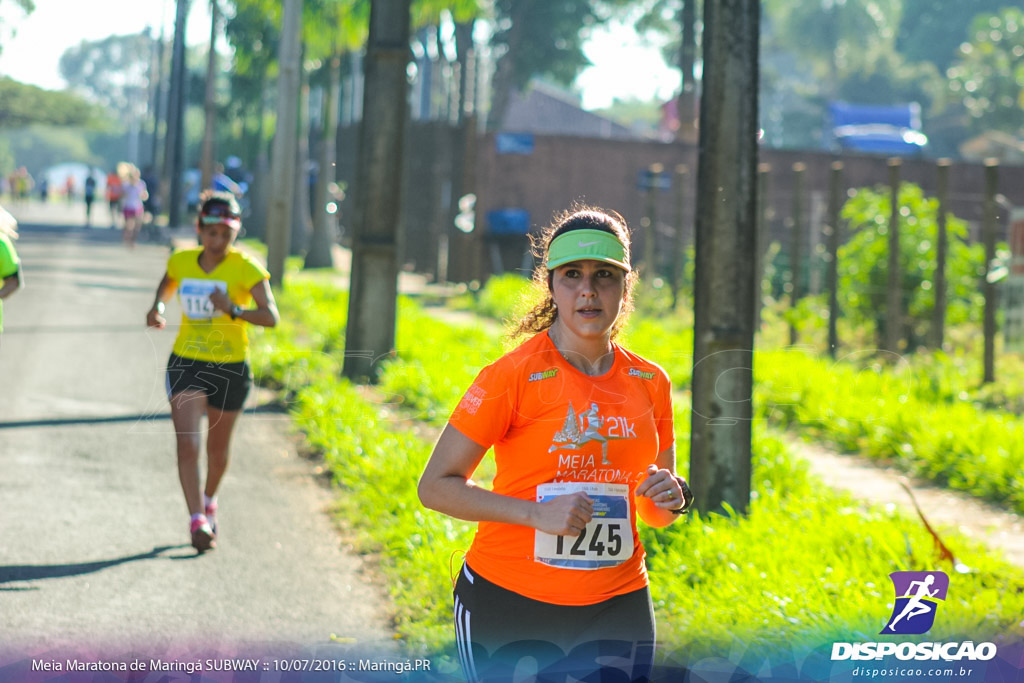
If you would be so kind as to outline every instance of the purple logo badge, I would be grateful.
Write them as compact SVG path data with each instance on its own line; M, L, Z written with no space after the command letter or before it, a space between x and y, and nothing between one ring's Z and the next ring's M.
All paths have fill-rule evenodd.
M948 592L949 578L943 571L922 572L918 571L900 571L889 574L895 589L895 602L892 614L880 634L900 634L905 635L924 634L932 627L939 601L944 601Z

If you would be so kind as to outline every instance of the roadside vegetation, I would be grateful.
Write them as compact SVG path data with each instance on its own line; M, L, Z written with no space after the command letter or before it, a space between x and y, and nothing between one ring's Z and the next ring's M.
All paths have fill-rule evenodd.
M899 570L942 569L951 575L951 592L929 637L936 639L1020 638L1024 633L1024 575L960 536L943 537L970 571L964 574L936 563L932 538L919 522L880 507L868 507L821 484L766 427L770 418L821 439L844 430L856 433L848 448L884 454L883 445L897 446L890 459L910 451L927 459L929 426L912 429L901 414L924 414L936 408L969 409L994 416L984 441L1007 444L995 413L957 396L907 390L915 375L904 368L845 367L789 351L758 354L759 420L755 427L753 500L748 516L692 515L663 530L642 529L652 580L662 658L680 665L741 647L752 667L769 655L812 651L836 640L876 640L894 601L887 574ZM314 275L294 277L280 300L283 324L257 338L252 359L263 384L277 389L314 453L323 460L339 490L338 513L358 535L358 548L377 557L393 600L395 629L410 652L452 653L449 579L471 541L473 527L421 508L414 487L440 427L481 366L503 353L502 340L491 323L449 323L406 299L400 304L396 358L388 363L378 387L355 387L340 377L347 296L332 280ZM680 392L674 409L680 468L685 474L690 420L686 396L693 343L687 315L651 317L641 309L631 319L626 344L665 366ZM994 457L947 459L941 471L951 486L958 477L995 495L1018 468L997 461ZM495 278L476 298L462 303L496 317L514 308L524 283ZM972 415L948 415L942 433L964 427L964 439ZM832 427L837 414L856 426ZM894 423L880 429L879 421L889 415ZM825 652L819 664L829 666Z

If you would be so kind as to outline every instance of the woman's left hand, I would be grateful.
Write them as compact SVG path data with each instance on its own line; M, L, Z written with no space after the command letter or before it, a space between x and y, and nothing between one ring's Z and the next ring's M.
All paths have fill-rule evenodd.
M690 506L694 495L683 478L673 474L669 469L659 468L653 464L647 467L647 477L637 486L636 495L648 497L658 508L669 510L676 510Z
M230 313L234 304L232 301L224 291L217 289L210 294L209 299L216 310L226 313Z

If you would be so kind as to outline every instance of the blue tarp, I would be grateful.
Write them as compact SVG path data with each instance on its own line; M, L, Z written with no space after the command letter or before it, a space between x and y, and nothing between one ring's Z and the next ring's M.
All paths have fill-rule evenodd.
M486 219L489 233L493 235L525 235L529 232L530 222L530 215L527 210L518 208L504 208L486 212Z
M829 119L826 138L842 149L887 154L898 154L911 155L919 153L927 143L927 138L921 131L921 120L920 105L916 103L893 105L859 105L836 101L829 104Z

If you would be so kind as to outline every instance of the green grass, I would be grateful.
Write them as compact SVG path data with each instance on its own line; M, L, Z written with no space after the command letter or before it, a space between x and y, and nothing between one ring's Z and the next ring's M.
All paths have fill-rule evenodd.
M366 392L340 379L345 297L320 280L295 279L279 300L285 324L258 337L254 363L261 375L271 375L289 398L291 412L313 448L322 454L339 486L340 513L359 534L358 549L378 554L394 606L396 629L410 653L451 652L449 564L452 555L469 547L473 527L420 507L414 486L430 452L434 434L480 367L502 353L501 342L481 327L444 324L405 301L400 307L398 358L387 366L377 391ZM752 506L744 517L690 517L659 531L643 527L663 654L682 664L740 649L751 656L838 640L882 640L877 634L890 612L892 597L887 575L896 570L937 568L930 535L915 521L880 508L868 508L821 485L759 423L755 431ZM950 594L929 639L1023 636L1020 615L1024 613L1024 576L966 540L952 534L944 539L973 572L952 575ZM684 324L669 333L638 318L629 334L630 343L673 370L673 376L686 372L688 341ZM675 419L680 464L688 462L689 407L677 402Z
M797 351L762 353L757 358L757 401L766 415L779 422L798 428L803 435L828 440L849 451L893 462L908 471L954 489L1007 506L1024 514L1024 427L1017 416L1006 412L985 410L968 401L951 402L928 400L928 392L920 392L911 372L893 373L871 363L861 369L849 363L831 364Z
M925 353L900 357L850 353L836 362L799 348L755 352L755 417L799 431L805 438L824 440L843 450L891 462L903 470L1024 514L1024 427L1018 419L1024 405L1024 367L1014 355L1003 359L1000 382L979 387L980 361L962 354ZM663 365L676 387L688 388L691 382L693 345L692 321L687 314L647 317L637 312L620 340L631 349ZM780 336L775 328L767 336Z

